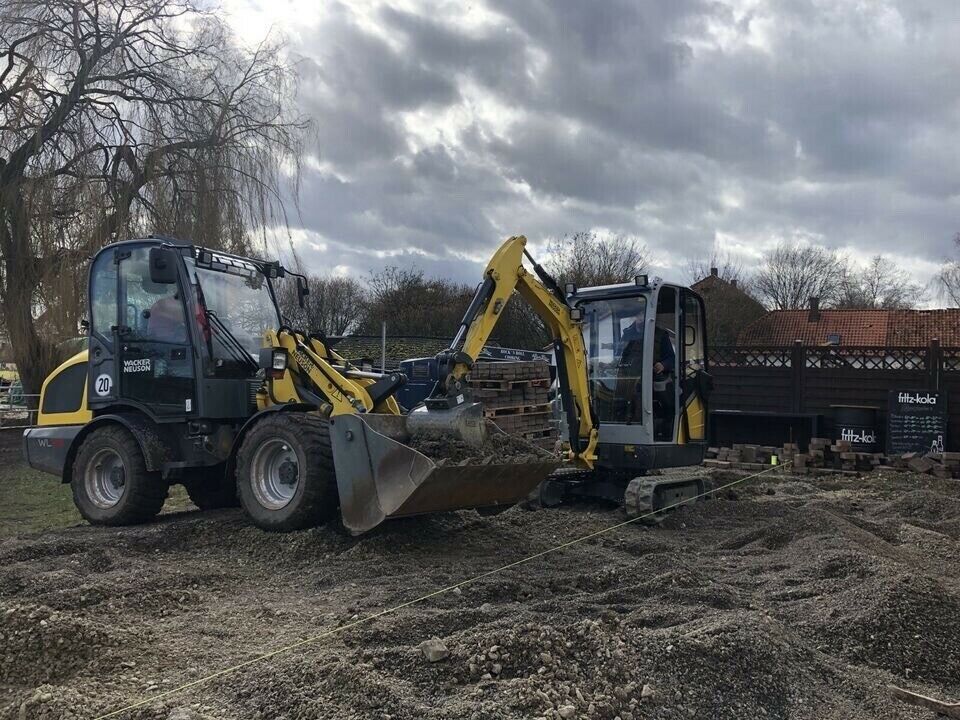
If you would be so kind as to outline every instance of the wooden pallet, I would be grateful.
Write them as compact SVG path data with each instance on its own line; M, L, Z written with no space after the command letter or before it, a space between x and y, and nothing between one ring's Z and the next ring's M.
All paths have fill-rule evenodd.
M508 415L534 415L551 413L550 404L523 405L491 408L484 408L484 413L485 417L492 418Z
M517 387L529 386L532 387L549 387L551 380L548 378L532 378L528 379L505 380L491 379L470 379L467 384L477 388L499 390L508 390Z
M517 434L525 440L533 440L553 437L559 434L553 427L529 431L522 431Z

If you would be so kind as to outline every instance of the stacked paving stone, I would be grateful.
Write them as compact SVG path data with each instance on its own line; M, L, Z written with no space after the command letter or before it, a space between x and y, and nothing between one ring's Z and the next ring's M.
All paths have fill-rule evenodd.
M470 373L469 382L474 399L484 404L484 414L506 433L521 437L538 446L550 450L554 449L557 439L557 433L549 403L549 389L551 382L549 365L541 361L516 361L512 362L477 362Z
M837 441L824 438L812 438L807 451L801 453L797 444L788 443L781 447L740 444L735 444L731 447L709 448L706 453L705 466L746 470L763 470L771 465L792 462L791 472L798 474L829 474L833 473L856 475L882 468L929 474L942 478L960 478L960 453L954 452L934 453L909 453L897 456L856 451L849 441Z

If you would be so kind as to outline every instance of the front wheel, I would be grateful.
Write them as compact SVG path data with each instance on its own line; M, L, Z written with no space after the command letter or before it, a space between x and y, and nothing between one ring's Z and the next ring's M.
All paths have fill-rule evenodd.
M263 419L253 427L244 439L238 453L237 483L241 505L256 525L264 530L285 532L314 526L332 518L338 510L338 496L327 420L314 415L290 412L278 413Z
M139 444L127 430L118 426L106 426L94 430L83 440L72 469L71 487L75 504L81 515L89 522L96 525L129 525L148 521L158 514L166 499L168 487L158 472L148 472Z

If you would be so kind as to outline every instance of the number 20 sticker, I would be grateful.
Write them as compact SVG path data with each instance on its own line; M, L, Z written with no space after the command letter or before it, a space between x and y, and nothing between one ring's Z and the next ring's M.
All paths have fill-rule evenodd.
M100 374L95 381L95 392L100 396L106 396L110 394L112 387L112 377L108 374Z

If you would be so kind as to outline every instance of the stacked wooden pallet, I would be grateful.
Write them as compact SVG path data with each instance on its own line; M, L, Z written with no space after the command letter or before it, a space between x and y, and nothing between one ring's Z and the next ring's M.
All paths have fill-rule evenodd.
M474 399L484 404L484 414L506 433L519 436L541 447L552 450L557 440L557 435L549 402L550 371L547 363L539 361L518 361L514 362L477 362L471 372L469 382Z
M800 452L798 445L789 443L782 447L736 444L731 447L709 448L706 453L705 465L713 467L759 471L774 464L793 463L789 471L798 474L836 474L857 475L881 468L929 474L942 478L960 478L960 453L952 452L919 454L913 453L891 456L880 453L870 453L855 450L850 442L813 437L806 452Z

